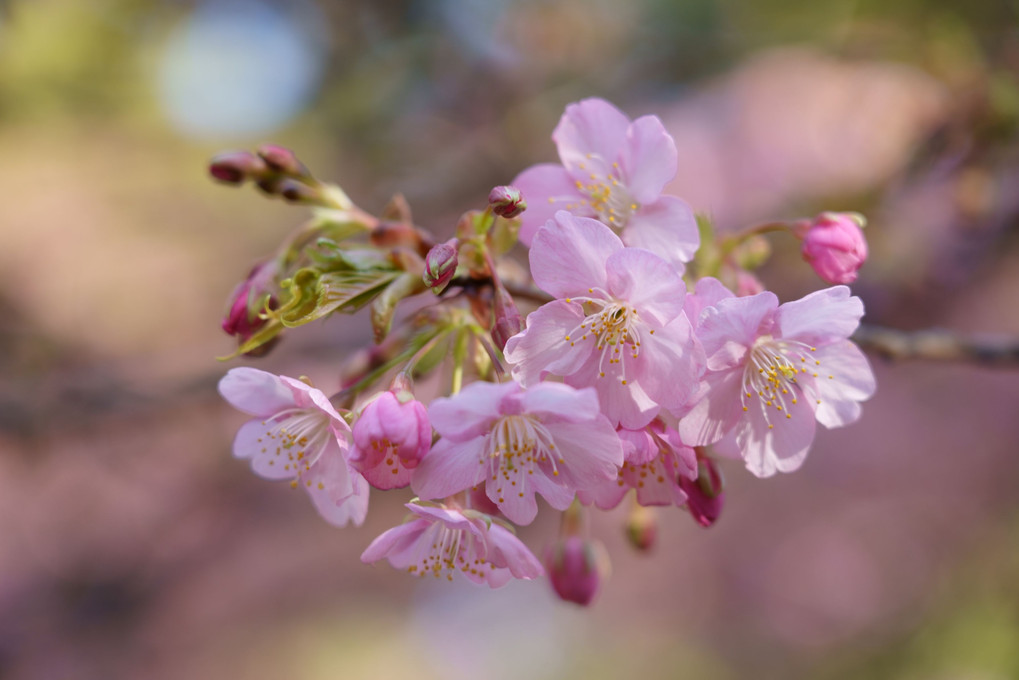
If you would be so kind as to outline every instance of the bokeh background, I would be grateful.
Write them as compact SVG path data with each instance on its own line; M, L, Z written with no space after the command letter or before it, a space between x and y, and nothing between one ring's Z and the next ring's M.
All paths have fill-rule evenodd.
M678 141L681 169L671 188L728 229L835 208L866 212L872 255L853 290L865 300L869 322L907 329L940 326L966 332L1019 336L1019 3L1011 0L368 0L7 0L0 7L0 677L13 679L226 678L862 678L999 680L1019 677L1019 377L1015 370L873 359L880 388L856 426L820 434L802 471L763 481L728 465L728 506L719 524L704 531L679 509L660 512L660 542L652 555L635 555L622 539L620 512L598 515L591 529L611 550L614 571L595 605L585 611L556 601L545 582L513 584L500 592L416 581L383 565L363 566L357 557L373 537L402 518L403 493L376 494L366 526L337 531L320 521L302 494L256 479L229 451L240 416L219 401L214 384L228 365L249 364L334 385L340 358L370 336L364 318L337 317L290 334L269 358L217 363L234 345L218 330L227 295L249 268L305 217L302 210L208 181L204 163L214 152L272 141L293 147L319 175L337 181L369 211L403 191L423 227L449 234L460 211L482 206L488 190L532 163L556 158L549 136L565 104L587 96L608 97L632 116L657 112ZM763 279L786 300L822 286L798 257L797 243L779 238ZM537 552L555 536L551 515L521 533Z

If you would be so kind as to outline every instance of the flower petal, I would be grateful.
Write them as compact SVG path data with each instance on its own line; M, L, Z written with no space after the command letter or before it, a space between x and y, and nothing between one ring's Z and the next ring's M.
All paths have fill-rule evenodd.
M537 384L549 373L562 376L574 373L590 360L595 350L594 342L585 342L575 345L574 341L567 339L585 319L580 303L568 303L562 300L557 300L542 306L528 316L525 331L510 338L504 351L505 358L512 367L512 377L524 387L531 387Z
M638 118L628 127L625 140L621 148L619 160L629 193L639 204L650 203L659 197L665 185L675 177L677 169L677 150L673 139L657 116L650 115Z
M512 383L497 384L479 381L468 385L455 397L436 398L429 406L428 415L432 427L445 439L456 442L466 441L487 433L490 423L499 416L499 405L504 397L519 388Z
M294 406L296 402L290 389L277 375L249 367L238 367L230 370L219 382L218 389L222 397L235 408L250 415L263 418L283 410Z
M781 337L797 340L818 346L847 338L855 331L864 312L863 303L858 297L851 296L849 288L845 286L836 286L816 291L798 300L785 303L779 307L775 318Z
M608 292L615 298L628 303L634 307L645 322L664 326L681 314L686 293L686 287L675 268L652 252L638 248L626 248L612 253L607 259L604 265L607 278Z
M625 141L630 122L628 117L607 101L597 98L590 98L568 105L552 135L562 163L571 174L575 175L589 171L605 174L611 169L611 163L617 159L619 151Z
M447 439L440 439L418 465L414 472L411 482L413 491L422 499L441 499L477 485L484 481L487 466L478 464L482 458L483 436L464 442L454 442Z
M532 579L539 577L544 573L541 563L526 546L512 532L494 522L488 530L487 538L490 549L488 560L498 567L506 567L515 578Z
M788 412L793 417L788 419L780 413L768 413L767 408L758 398L748 402L748 411L735 427L736 443L740 450L746 466L756 477L769 477L778 472L790 472L799 468L807 455L816 430L816 421L810 408L793 409Z
M538 164L523 171L510 183L519 189L527 203L527 209L520 215L521 225L518 237L523 244L530 246L539 228L554 217L555 213L561 210L568 210L577 214L585 215L592 214L589 210L581 210L583 197L576 186L575 181L561 164Z
M646 336L641 344L634 377L647 394L661 406L670 411L677 412L687 403L697 388L705 366L705 358L703 350L693 335L692 325L682 311L672 322L653 335Z
M700 244L700 237L695 215L689 205L681 199L669 195L660 197L655 201L641 206L629 219L622 233L623 240L628 246L642 248L652 251L667 260L675 266L681 275L683 271L683 263L691 261Z
M811 382L804 384L804 389L809 399L815 399L817 420L827 428L841 427L857 420L862 412L859 402L869 399L876 391L876 382L868 361L860 349L850 341L845 341L820 347L811 356L821 363L817 367L818 377Z
M606 283L605 261L613 252L623 249L623 243L611 229L600 222L591 218L576 217L565 211L558 211L554 218L539 229L532 242L529 259L533 280L538 287L556 298L589 295L590 288L604 288Z
M577 389L561 383L543 382L535 385L521 394L522 411L539 417L544 424L571 422L587 422L597 418L600 413L597 394L593 388Z
M697 333L706 354L708 369L719 370L735 367L742 359L747 349L753 345L758 336L772 331L771 315L778 306L778 298L772 293L767 291L753 296L737 297L722 299L717 304L702 311Z
M735 426L744 413L741 406L742 369L738 368L724 371L708 372L703 378L703 395L694 405L688 414L680 420L678 429L683 442L690 446L703 446L716 442Z

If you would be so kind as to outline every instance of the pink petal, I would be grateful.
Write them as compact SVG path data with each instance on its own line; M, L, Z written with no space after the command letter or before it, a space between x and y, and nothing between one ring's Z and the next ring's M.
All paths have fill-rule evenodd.
M561 165L553 164L539 164L524 170L510 183L520 190L528 205L526 210L520 215L521 223L519 238L525 245L530 246L537 231L560 210L568 210L577 214L591 214L580 202L585 198L578 190L573 179Z
M230 370L219 382L218 389L223 398L235 408L251 415L264 418L295 405L295 400L291 391L279 376L260 370L248 367L238 367Z
M556 298L590 295L589 288L605 288L606 279L605 263L608 256L624 247L618 236L608 227L594 219L573 216L566 211L559 211L552 220L539 229L531 245L529 259L533 280L538 287Z
M833 286L810 294L796 301L788 302L780 306L776 315L776 321L781 337L795 339L809 344L820 345L847 338L855 331L864 312L862 301L857 297L851 296L849 288L845 286Z
M876 391L876 382L868 360L855 344L848 340L834 344L820 347L811 357L821 362L816 368L819 377L804 385L807 398L821 401L816 406L816 419L826 427L831 428L844 426L857 420L862 412L859 402L869 399Z
M489 479L486 488L486 493L489 499L498 506L501 512L512 522L522 526L531 523L537 515L537 507L534 489L520 488L504 489L500 492L495 485L501 482Z
M679 423L679 433L683 442L690 446L703 446L716 442L735 426L743 415L741 399L742 381L743 373L741 367L731 370L707 373L703 378L706 388L704 395Z
M715 306L720 300L735 296L720 281L711 277L705 277L698 280L693 294L688 294L685 301L684 310L695 329L699 324L701 311L708 307Z
M512 365L512 377L524 387L533 387L549 373L556 375L570 375L578 370L591 359L594 349L594 342L583 342L579 344L567 339L585 319L580 303L568 303L562 300L557 300L542 306L528 316L526 330L508 340L504 353L507 362Z
M371 563L388 557L392 554L399 554L403 553L420 538L422 533L433 523L426 519L417 519L390 529L374 539L361 555L361 561L365 563ZM398 559L399 564L393 563L391 558L391 564L397 568L406 568L411 562L404 563Z
M322 391L312 387L300 380L281 375L279 379L290 388L295 397L296 403L305 408L314 407L330 415L342 431L349 431L349 427Z
M499 566L505 566L515 578L526 579L533 579L541 576L545 572L540 562L526 546L515 535L505 528L497 524L493 523L488 531L488 540L491 550L488 560Z
M624 114L604 99L590 98L568 105L553 133L552 137L564 166L574 175L590 170L606 175L625 141L630 122Z
M644 116L637 119L629 126L619 159L629 193L640 204L650 203L658 198L666 184L675 177L677 169L677 152L674 140L665 129L658 116Z
M597 418L600 413L597 394L593 388L579 390L561 383L543 382L535 385L522 393L522 411L537 416L546 424L564 422L588 422Z
M597 392L602 411L614 426L621 426L630 429L639 429L651 422L661 409L636 381L628 381L627 385L622 384L619 375L619 363L607 368L605 377L598 376L599 370L598 361L590 361L579 370L563 379L567 384L578 388L594 386ZM625 356L623 361L629 361Z
M790 419L756 399L748 400L748 410L735 428L736 441L748 470L758 477L768 477L778 472L790 472L800 468L807 454L815 433L816 423L812 410L806 404L789 410ZM769 428L769 423L775 427Z
M720 370L734 367L742 360L746 350L753 345L758 336L772 331L772 314L778 306L778 298L772 293L767 291L753 296L727 298L719 301L715 306L702 311L697 332L707 358L707 367L712 370Z
M479 437L470 441L457 443L446 439L440 439L418 465L412 477L411 485L415 493L423 499L441 499L484 482L487 466L479 464L485 439Z
M666 325L681 313L687 289L680 276L670 264L650 251L634 248L626 248L610 254L604 266L607 277L608 291L614 298L627 302L638 310L641 319L650 324Z
M589 486L601 480L610 480L616 477L618 469L623 462L622 444L614 428L605 416L599 416L595 421L584 423L558 423L545 425L553 437L570 475L578 486Z
M695 338L690 324L685 314L681 313L676 319L653 335L646 336L642 342L633 377L654 401L667 410L677 411L685 405L696 390L705 366L705 356L702 348Z
M642 248L652 251L667 260L676 267L679 273L683 273L683 263L691 261L700 244L699 232L694 213L687 203L675 196L662 196L654 202L641 206L639 210L631 216L622 232L623 241L629 246Z
M298 471L295 463L289 460L286 452L275 443L279 440L269 438L269 429L263 420L256 419L246 422L238 431L233 442L233 455L238 458L250 459L252 470L262 478L275 480L296 478ZM278 430L279 423L269 423L273 426L273 431ZM308 456L313 457L317 451Z
M328 489L324 490L318 488L317 483L313 483L312 487L304 486L319 514L328 522L336 526L342 527L352 522L355 526L361 526L366 518L369 500L369 491L367 482L357 473L351 470L352 493L341 500L337 501Z
M505 396L518 388L511 383L500 384L478 381L468 385L458 394L452 397L434 399L429 408L428 415L432 427L445 439L458 442L469 440L487 433L491 422L499 416L499 404Z
M581 503L588 505L593 504L600 509L609 510L616 507L631 488L620 479L600 482L586 489L578 489L577 496Z

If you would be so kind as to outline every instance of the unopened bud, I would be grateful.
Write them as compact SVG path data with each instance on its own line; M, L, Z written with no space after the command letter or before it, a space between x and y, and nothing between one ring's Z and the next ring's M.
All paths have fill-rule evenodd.
M311 173L298 159L293 151L281 146L270 144L264 144L257 149L257 153L271 169L277 172L294 177L309 178Z
M603 549L599 545L578 536L567 536L560 539L546 551L546 567L551 584L555 592L561 599L583 606L589 605L598 592L603 573L608 569Z
M861 228L866 223L864 217L856 213L842 213L826 212L819 215L801 229L799 235L803 241L801 251L803 258L809 263L821 279L832 284L849 284L856 280L857 272L867 258L868 252L867 244Z
M255 266L246 279L235 288L229 300L229 308L222 324L223 331L237 338L242 345L267 323L266 319L262 318L261 313L265 306L273 307L276 303L275 298L268 294L276 266L271 262L264 262ZM257 355L253 352L249 354Z
M489 204L495 214L505 218L512 218L521 214L527 207L527 203L519 189L513 186L496 186L491 191L488 198Z
M257 156L247 151L237 151L218 154L211 159L209 165L209 172L212 177L221 182L232 184L240 184L249 179L258 179L266 173L268 168L263 160Z
M442 292L452 279L458 266L458 255L459 241L454 238L433 247L429 250L425 259L425 271L423 278L426 284L438 294Z
M278 192L285 201L292 203L316 205L321 204L321 196L317 190L295 179L287 178L281 181L277 187Z
M651 508L645 507L635 503L632 508L627 519L626 530L626 535L629 542L634 548L643 552L649 551L656 545L658 533L658 524L657 513Z
M700 456L698 462L698 476L696 480L690 480L681 474L678 479L680 487L687 495L687 507L695 521L703 527L711 527L721 515L724 503L724 480L714 460L705 456Z
M504 349L507 342L511 337L520 333L523 328L523 322L522 317L511 295L499 284L495 289L494 298L494 322L491 332L493 340L500 351Z

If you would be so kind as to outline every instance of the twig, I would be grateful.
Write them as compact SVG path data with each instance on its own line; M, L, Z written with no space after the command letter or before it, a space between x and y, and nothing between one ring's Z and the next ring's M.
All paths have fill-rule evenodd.
M1010 366L1019 367L1019 340L1008 337L985 338L965 337L945 329L927 329L916 331L906 331L864 324L859 327L852 339L864 350L892 360L916 359L973 363L988 366Z

